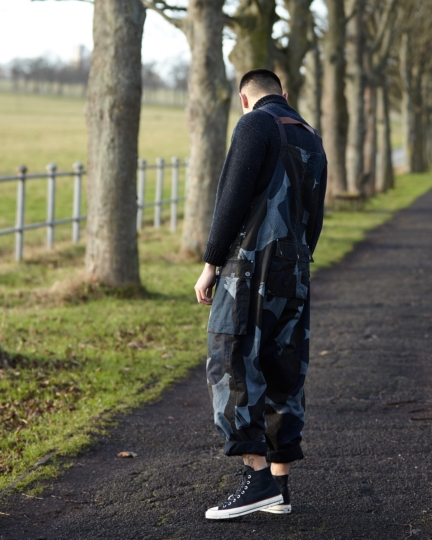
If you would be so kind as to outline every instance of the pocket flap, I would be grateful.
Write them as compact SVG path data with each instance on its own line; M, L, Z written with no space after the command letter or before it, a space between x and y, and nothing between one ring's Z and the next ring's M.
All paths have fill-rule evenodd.
M290 260L294 260L309 263L314 262L309 248L306 244L299 244L294 242L290 242L281 240L277 240L276 247L275 256L279 258Z
M252 277L254 266L254 262L244 259L229 259L225 264L225 265L218 270L217 275L222 276L228 276L233 277L250 279Z

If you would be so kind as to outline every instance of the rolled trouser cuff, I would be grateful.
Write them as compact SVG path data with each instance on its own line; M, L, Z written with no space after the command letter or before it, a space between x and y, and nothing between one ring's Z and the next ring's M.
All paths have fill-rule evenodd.
M302 449L300 445L296 445L286 449L282 449L275 451L269 451L267 454L267 462L274 463L289 463L294 461L303 459L304 455Z
M246 454L254 454L262 456L267 456L267 445L265 442L253 441L226 441L224 449L224 454L228 456L234 456Z

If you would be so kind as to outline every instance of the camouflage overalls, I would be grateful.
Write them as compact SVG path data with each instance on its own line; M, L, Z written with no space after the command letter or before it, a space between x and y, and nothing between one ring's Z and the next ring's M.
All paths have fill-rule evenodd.
M319 183L326 161L320 138L312 128L302 124L319 138L321 153L309 152L288 143L283 123L301 123L291 118L280 118L266 106L259 109L273 116L279 128L281 143L279 158L271 181L266 190L253 199L248 217L231 248L224 265L219 270L208 327L209 337L209 351L207 363L207 379L214 412L215 425L226 441L225 455L259 454L274 462L291 462L304 457L300 445L305 417L304 383L309 361L309 320L310 309L309 290L311 253L310 248L318 202Z

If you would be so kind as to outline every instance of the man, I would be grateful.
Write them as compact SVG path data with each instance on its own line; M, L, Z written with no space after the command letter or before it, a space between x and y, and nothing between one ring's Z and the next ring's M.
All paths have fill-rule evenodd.
M243 456L244 466L242 481L237 491L218 507L206 511L207 519L228 519L260 510L283 514L291 511L288 483L291 462L304 458L300 445L305 413L304 382L308 364L309 332L309 266L322 226L327 173L325 156L320 137L287 102L287 94L283 94L279 78L270 70L258 69L243 75L239 90L244 115L237 124L219 182L213 220L204 259L205 267L195 287L198 302L212 306L208 327L209 345L207 376L216 427L225 439L224 453L229 456ZM212 289L216 282L216 290L212 301Z

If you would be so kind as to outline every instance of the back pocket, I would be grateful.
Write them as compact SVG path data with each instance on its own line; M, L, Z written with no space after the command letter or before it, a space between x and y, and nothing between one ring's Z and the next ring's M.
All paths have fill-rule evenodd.
M213 300L208 326L208 332L236 335L241 335L246 334L249 311L251 288L251 281L253 269L253 262L246 260L236 260L228 260L225 265L221 268L216 283L216 288Z
M313 260L308 245L277 240L276 243L276 248L266 283L266 293L277 297L306 299L309 287L310 273L310 264Z

